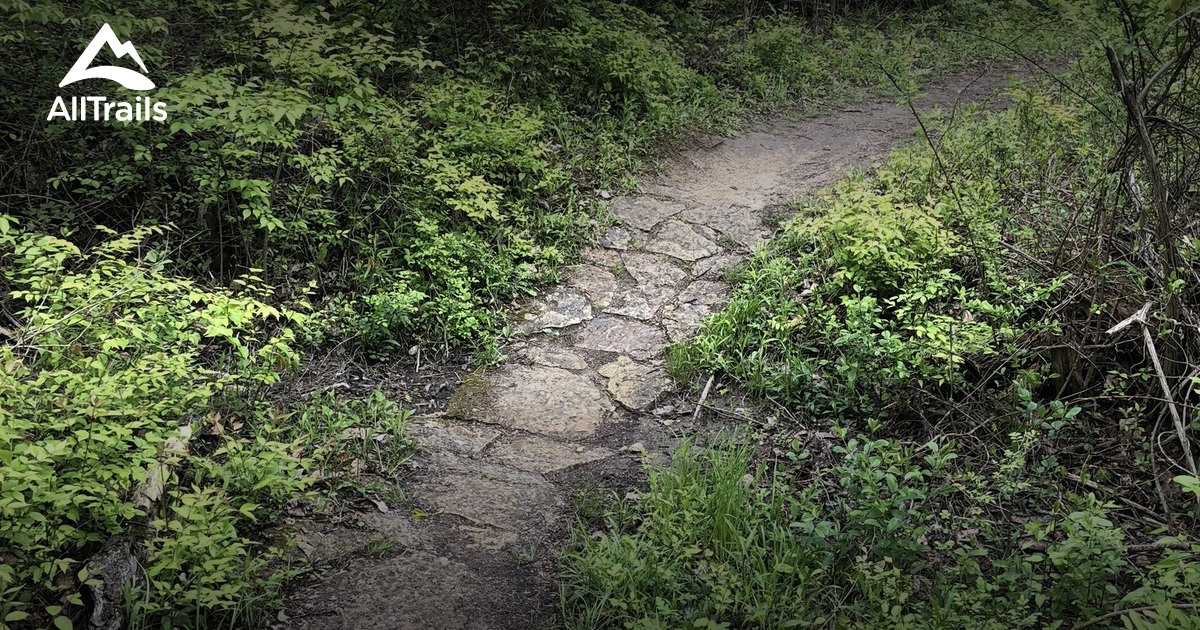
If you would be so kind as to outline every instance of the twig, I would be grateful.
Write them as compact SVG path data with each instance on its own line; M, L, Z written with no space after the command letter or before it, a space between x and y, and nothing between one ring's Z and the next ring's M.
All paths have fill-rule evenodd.
M1135 322L1140 324L1147 351L1154 367L1170 413L1173 421L1178 439L1182 448L1187 471L1193 476L1198 476L1196 467L1187 433L1187 429L1181 418L1168 382L1162 367L1146 318L1152 303L1148 301L1138 312L1109 329L1107 333L1112 334L1120 331ZM1200 496L1196 496L1197 509L1200 509Z
M1155 610L1158 606L1142 606L1140 607L1130 608L1111 612L1075 626L1073 630L1080 630L1097 624L1103 621L1129 613L1140 612L1145 612ZM1165 602L1176 609L1195 609L1200 608L1200 604L1178 604L1170 602Z
M1108 489L1091 480L1085 480L1079 476L1072 473L1064 473L1065 477L1073 482L1081 484L1093 490L1110 494L1119 501L1134 509L1142 512L1146 515L1146 519L1157 525L1169 528L1169 524L1157 519L1157 514L1149 508L1124 496L1112 489Z
M1157 442L1157 438L1161 431L1161 426L1164 414L1161 410L1151 433L1151 442L1149 450L1149 456L1156 494L1164 510L1164 515L1168 522L1173 521L1173 515L1164 489L1157 462L1157 458L1156 454L1158 450Z
M1172 394L1157 353L1152 335L1150 334L1148 326L1143 325L1142 330L1145 341L1162 390L1167 401L1168 407L1184 454L1185 462L1191 474L1197 477L1197 468L1191 451L1190 442L1187 435L1187 429L1182 420Z
M710 376L702 391L701 395L694 411L692 420L693 422L697 421L701 409L705 406L704 404L709 394L710 389L714 381L715 374Z

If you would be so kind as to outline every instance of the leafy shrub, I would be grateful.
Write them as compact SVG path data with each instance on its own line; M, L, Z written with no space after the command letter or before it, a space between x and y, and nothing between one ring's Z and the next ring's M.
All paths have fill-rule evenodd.
M700 338L672 352L677 373L713 368L737 377L757 392L816 415L873 415L897 402L896 412L904 413L906 394L930 387L964 388L978 365L993 365L992 378L1003 375L1005 357L1019 357L1018 340L1054 326L1037 315L1065 279L1021 272L1006 263L1000 243L1009 220L1004 191L1025 185L1036 169L1015 173L1008 162L985 157L994 146L1022 145L1026 163L1054 162L1064 149L1057 124L1013 124L1026 118L1020 110L944 132L936 157L924 146L899 151L871 176L859 175L843 182L802 209L780 238L756 255L736 279L739 285L727 309L712 318ZM941 177L937 160L957 165L956 181L946 182Z
M287 574L282 563L270 564L278 551L250 536L312 485L314 465L317 445L328 449L329 440L280 429L288 417L260 402L238 409L231 400L274 383L298 361L290 327L306 321L300 312L266 305L260 298L269 291L253 277L240 278L232 290L211 289L167 274L168 262L147 240L163 230L145 228L82 250L62 239L20 229L10 216L0 221L0 261L20 325L0 349L0 544L6 561L0 565L0 610L6 623L24 620L36 626L68 624L83 603L78 590L92 578L79 570L108 540L132 527L146 533L133 552L144 561L146 583L135 583L129 604L134 624L194 625L210 618L235 625L258 622L256 617L271 606ZM359 428L385 457L375 458L392 469L406 452L402 413L384 399L369 407L351 404L351 422L330 423L326 430ZM145 510L134 501L160 462L175 471L170 478L157 477L163 497ZM340 404L327 397L318 402L322 409ZM316 406L303 409L304 417L316 413ZM168 446L177 439L183 450Z
M80 11L55 2L0 4L5 36L23 90L0 89L0 100L19 120L41 121L55 86L42 77L63 75L78 50L59 41L87 41L103 19L136 43L162 87L155 96L171 108L168 125L52 123L26 127L0 140L4 156L34 166L5 172L5 186L19 192L14 207L33 227L83 243L79 226L101 223L125 230L145 225L177 225L177 265L184 276L210 275L226 282L253 269L286 294L310 291L329 297L330 324L322 334L355 339L358 348L374 356L412 341L456 345L498 333L502 323L491 313L496 305L549 279L585 236L589 210L581 201L580 183L630 186L652 143L687 126L724 127L738 111L765 98L775 102L839 100L865 85L885 85L875 66L895 56L897 71L940 64L952 40L894 18L879 28L852 20L839 20L824 36L787 11L769 18L721 3L646 6L613 2L498 2L484 8L458 2L380 7L362 2L341 3L336 11L304 3L185 2L164 10L143 0L127 1L120 10L89 0ZM982 11L970 2L986 31L1031 11L1020 3ZM905 14L917 23L935 22L934 17ZM904 52L920 42L921 53Z
M1183 567L1189 581L1200 575L1194 553L1173 554L1145 572L1126 561L1121 530L1107 517L1109 507L1090 497L1073 497L1071 508L1024 533L1002 519L992 520L982 514L997 500L1006 473L999 469L972 471L955 467L956 450L946 442L915 447L891 440L849 439L835 449L839 460L795 484L752 465L746 447L698 450L684 446L666 469L650 469L649 490L610 513L605 536L579 528L563 561L563 610L571 627L605 628L732 627L795 627L830 624L840 627L1001 628L1059 627L1068 619L1088 620L1136 601L1182 602L1189 597L1176 582L1160 576ZM1195 616L1166 604L1163 612L1194 623ZM1122 599L1121 592L1134 579L1146 585Z

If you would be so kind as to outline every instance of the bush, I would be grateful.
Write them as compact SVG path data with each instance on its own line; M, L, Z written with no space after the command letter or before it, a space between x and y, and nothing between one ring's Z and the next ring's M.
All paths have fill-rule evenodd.
M289 413L268 402L260 393L298 363L291 328L307 320L298 310L273 307L260 300L271 292L255 277L243 277L229 290L210 289L166 273L170 263L149 241L164 230L144 228L83 250L59 238L21 230L11 217L0 215L0 265L20 327L4 333L11 339L0 350L0 545L0 620L43 626L68 624L84 605L79 590L103 576L88 575L83 564L115 536L132 535L134 556L141 560L147 581L131 584L130 611L134 625L255 624L273 605L288 573L276 547L256 539L252 532L268 524L320 477L330 483L352 468L354 477L373 472L390 477L411 448L402 433L407 414L378 394L368 403L341 402L327 395ZM332 454L356 443L361 464Z
M118 9L89 1L81 12L57 3L0 5L7 45L22 91L0 88L0 101L16 120L41 121L55 88L42 77L63 75L78 49L55 42L88 40L103 19L136 44L162 86L154 97L170 105L168 125L38 123L4 136L0 154L30 166L3 173L14 209L33 227L83 244L89 236L79 227L99 223L125 230L147 225L175 224L178 273L228 282L252 269L287 295L314 290L330 308L325 329L311 338L351 338L372 357L411 343L457 346L501 331L496 306L549 280L589 232L591 210L580 200L586 185L631 186L651 144L685 128L723 128L747 105L835 102L891 83L877 69L886 65L907 85L919 71L962 63L980 49L958 50L933 28L942 8L885 21L839 19L823 34L794 15L795 5L769 16L721 3L646 6L613 2L501 2L485 8L458 2L388 7L350 1L330 10L304 3L187 2L162 8L137 0ZM986 10L968 3L987 33L1039 13L1020 3Z
M756 392L814 416L874 417L889 406L893 416L915 411L906 401L927 389L974 387L973 373L988 371L993 381L1006 385L1005 372L1021 362L1020 340L1055 326L1040 314L1067 276L1049 277L1008 264L1000 241L1010 222L1008 195L1018 195L1038 170L1030 164L1052 163L1071 148L1060 141L1061 126L1044 122L1021 124L1024 108L942 133L937 159L957 165L953 182L945 181L929 148L919 146L897 152L871 176L860 175L847 180L802 208L781 237L759 253L737 275L738 288L727 309L713 317L697 340L673 350L673 365L679 375L711 368L735 376ZM1010 161L988 157L993 149L1022 145L1025 172L1014 172Z
M706 628L835 626L853 628L1059 628L1070 619L1087 620L1139 601L1188 601L1176 579L1200 580L1199 547L1166 557L1145 571L1127 562L1121 530L1108 517L1109 507L1089 496L1069 497L1069 507L1022 532L1018 526L986 516L999 499L1007 472L955 467L955 447L942 441L919 446L859 437L836 446L837 460L829 466L813 467L795 482L750 465L751 453L744 447L679 450L668 468L650 470L648 491L610 512L604 536L579 528L563 561L562 605L570 628ZM1161 612L1187 628L1198 621L1193 612L1163 604ZM1127 585L1136 581L1144 586L1133 592Z

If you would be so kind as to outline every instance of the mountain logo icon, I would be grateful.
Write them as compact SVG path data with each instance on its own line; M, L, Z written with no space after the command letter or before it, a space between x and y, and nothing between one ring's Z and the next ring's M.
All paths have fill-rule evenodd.
M128 55L139 65L144 73L148 70L131 42L121 42L109 25L105 23L60 83L58 87L63 87L81 80L97 78L112 80L131 90L143 91L153 89L156 85L143 74L130 69L116 66L105 66L89 67L103 46L107 45L118 58Z

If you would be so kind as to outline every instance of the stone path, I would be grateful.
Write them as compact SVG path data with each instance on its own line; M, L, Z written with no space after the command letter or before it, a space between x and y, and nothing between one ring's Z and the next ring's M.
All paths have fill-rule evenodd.
M394 548L394 554L376 560L358 557L303 592L281 618L284 627L485 629L556 627L553 555L570 523L566 494L573 474L621 475L637 469L640 458L668 449L677 415L665 407L669 398L682 396L664 370L664 347L689 337L731 295L722 275L772 234L767 217L795 196L811 192L884 155L898 142L910 138L915 122L907 107L876 100L807 121L768 120L753 130L680 154L662 176L646 183L638 194L612 200L608 208L620 221L564 275L565 281L514 315L514 326L523 336L506 349L506 363L465 376L442 413L415 420L411 431L419 442L418 473L407 492L420 511L363 514L361 530L306 523L299 538L316 563L359 554L373 545ZM994 72L947 77L916 104L919 110L950 109L961 102L986 100L1006 75Z

